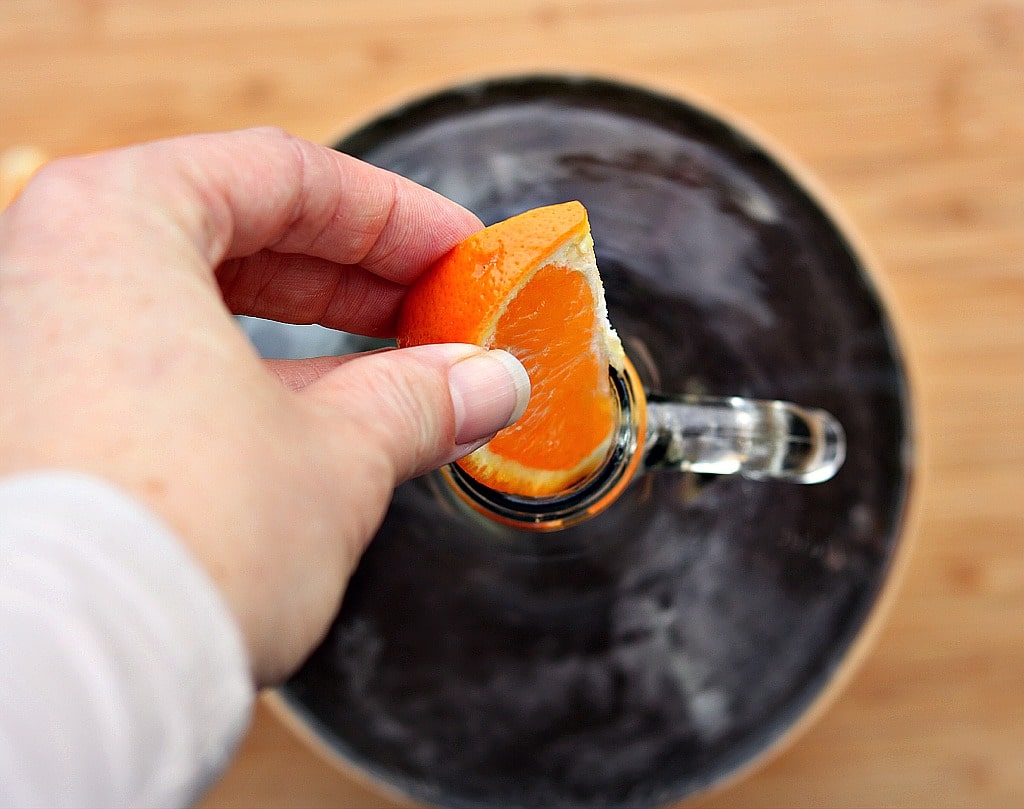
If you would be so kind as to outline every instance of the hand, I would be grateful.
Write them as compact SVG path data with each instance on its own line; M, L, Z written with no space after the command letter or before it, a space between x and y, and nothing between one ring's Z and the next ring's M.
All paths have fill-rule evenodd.
M377 528L397 483L466 453L522 413L529 394L525 371L508 354L464 346L430 346L339 358L269 363L259 360L231 313L324 325L375 336L390 335L405 287L434 259L482 225L472 214L422 187L343 155L271 129L182 138L52 163L41 171L0 219L0 475L40 468L77 469L120 485L163 516L205 567L240 623L258 684L281 680L302 661L328 627L356 561Z

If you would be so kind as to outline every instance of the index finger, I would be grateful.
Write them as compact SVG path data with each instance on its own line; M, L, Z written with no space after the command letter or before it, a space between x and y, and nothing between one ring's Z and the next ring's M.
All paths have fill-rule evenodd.
M276 129L258 129L219 134L187 136L134 147L141 176L172 178L149 191L163 198L155 201L174 207L177 220L211 268L226 259L250 255L264 249L322 259L345 267L358 266L394 283L406 284L459 241L482 227L477 217L458 204L416 183L337 151L298 138Z

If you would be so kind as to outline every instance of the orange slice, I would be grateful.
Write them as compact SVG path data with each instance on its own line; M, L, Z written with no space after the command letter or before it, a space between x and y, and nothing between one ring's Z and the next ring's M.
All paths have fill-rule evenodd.
M618 418L617 403L608 376L610 365L622 371L624 356L620 341L608 321L603 287L598 273L587 213L583 205L574 201L531 210L490 226L463 241L435 264L409 289L398 317L398 345L402 346L459 341L509 351L524 364L532 383L531 400L521 420L497 434L488 444L458 462L476 481L508 494L539 497L560 493L595 470L607 453Z

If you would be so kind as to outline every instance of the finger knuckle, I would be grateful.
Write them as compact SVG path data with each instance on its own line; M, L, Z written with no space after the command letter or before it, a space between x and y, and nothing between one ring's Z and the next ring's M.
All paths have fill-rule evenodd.
M63 157L50 162L41 167L28 183L23 193L23 197L27 202L48 203L56 205L66 205L82 199L88 199L94 196L103 174L97 170L96 158L76 157Z

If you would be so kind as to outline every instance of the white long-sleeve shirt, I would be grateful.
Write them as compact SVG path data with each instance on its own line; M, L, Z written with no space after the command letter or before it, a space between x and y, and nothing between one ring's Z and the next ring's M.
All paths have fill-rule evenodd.
M47 472L0 479L0 807L181 807L195 802L227 763L249 722L254 696L246 654L236 625L209 578L165 524L144 507L114 487L82 474Z

